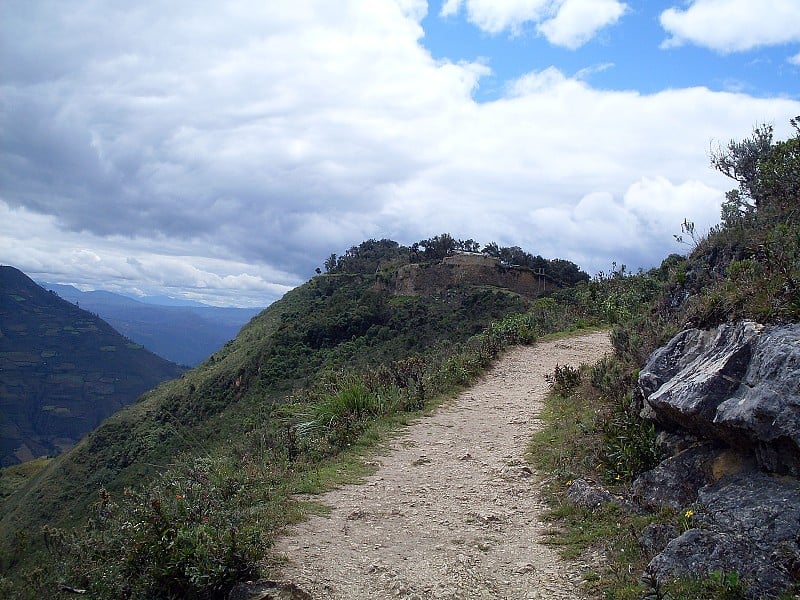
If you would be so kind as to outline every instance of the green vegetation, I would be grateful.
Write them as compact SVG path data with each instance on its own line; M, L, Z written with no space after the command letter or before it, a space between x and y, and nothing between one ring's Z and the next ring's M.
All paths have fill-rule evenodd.
M380 287L382 275L408 262L409 251L393 242L371 240L349 250L330 270L292 291L244 327L239 336L197 368L151 392L110 418L70 452L57 458L4 502L0 533L3 539L0 567L10 575L0 589L16 597L56 596L57 583L88 590L95 597L218 597L236 581L252 577L276 533L304 509L291 500L293 493L324 490L331 483L364 471L356 459L364 447L382 440L384 433L472 382L509 344L528 343L545 333L600 323L599 315L575 289L563 288L558 298L530 298L476 281L417 296L396 296Z
M39 458L16 465L11 466L0 470L0 502L12 494L27 481L38 473L48 465L51 460L50 458Z
M729 196L722 225L700 240L688 220L683 226L696 248L688 259L670 255L658 269L632 274L617 266L590 281L567 261L547 261L547 266L520 250L486 246L483 252L509 264L548 269L551 279L570 283L546 297L530 298L474 282L418 296L391 295L380 285L393 270L413 262L437 260L456 251L476 252L480 245L444 234L406 248L387 240L370 240L324 262L326 271L293 291L250 322L237 337L199 367L149 393L108 420L70 452L54 459L23 481L11 482L0 520L0 595L24 598L59 597L59 583L100 598L209 598L222 596L236 580L257 576L262 558L280 529L314 508L292 500L297 492L315 492L364 473L360 455L392 429L472 383L510 344L529 343L547 333L611 324L614 355L581 370L559 367L553 375L553 393L543 416L547 426L532 442L531 455L539 470L549 473L545 490L552 506L551 542L573 557L601 550L606 558L587 579L587 588L611 598L684 598L739 597L741 585L736 574L717 574L701 581L678 581L662 589L638 578L647 560L637 542L641 529L651 522L685 528L692 517L686 512L634 516L611 505L592 512L564 502L567 483L581 476L616 490L659 461L652 428L641 422L633 383L646 357L689 320L702 326L747 316L773 322L797 319L798 233L796 189L785 183L797 170L797 139L774 143L766 130L757 130L753 143L732 144L715 159L717 168L742 178L738 192Z
M0 442L0 466L6 466L38 457L56 454L63 448L71 446L108 416L163 381L181 376L183 369L130 342L102 320L47 291L12 266L0 266L0 358L1 385L0 400L3 424Z
M580 371L560 368L553 376L553 389L542 417L546 425L531 442L530 456L537 467L548 475L545 482L553 524L550 539L569 558L601 552L604 563L586 579L586 589L609 599L744 599L745 587L736 573L713 573L707 578L681 578L661 587L651 580L638 580L650 558L644 555L638 543L643 528L650 523L669 524L684 532L691 524L692 510L635 516L610 504L593 511L576 507L565 498L568 485L578 477L604 485L613 492L624 493L626 484L659 462L654 429L640 419L641 400L635 394L635 380L648 355L687 323L707 327L746 317L765 323L800 322L798 284L800 273L800 121L793 119L794 136L786 141L773 142L771 127L757 127L751 139L731 143L712 157L713 166L737 181L739 187L728 194L722 213L722 223L705 237L699 237L690 221L683 222L683 236L689 236L693 250L687 259L673 254L651 272L626 275L622 269L601 275L585 288L607 307L606 320L615 323L612 333L614 355Z

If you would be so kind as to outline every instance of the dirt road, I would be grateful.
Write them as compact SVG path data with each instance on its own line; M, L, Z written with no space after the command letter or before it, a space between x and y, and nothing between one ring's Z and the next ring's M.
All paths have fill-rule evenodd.
M542 544L544 506L537 489L536 478L524 461L527 443L538 425L537 416L548 388L545 375L552 373L556 365L591 363L611 349L606 333L594 333L513 349L481 381L429 417L419 420L395 439L387 455L379 457L380 467L365 483L343 487L320 498L333 509L329 516L311 518L280 540L276 549L291 558L282 575L317 599L378 600L383 598L428 599L555 599L580 598L581 565L564 563L553 549Z

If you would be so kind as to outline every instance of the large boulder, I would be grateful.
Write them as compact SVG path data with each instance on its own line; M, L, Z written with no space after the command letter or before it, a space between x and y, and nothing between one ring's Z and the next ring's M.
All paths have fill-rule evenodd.
M678 334L664 347L653 353L639 376L639 388L645 400L645 414L668 428L683 428L700 437L722 441L731 446L754 452L763 468L771 472L800 475L800 324L766 327L750 321L726 324L712 330L688 329Z
M797 584L800 570L800 482L790 477L782 477L749 471L726 477L700 489L693 524L698 526L687 531L667 544L666 548L652 559L646 570L648 574L662 583L673 577L685 576L708 575L714 572L738 573L747 590L748 597L771 597L791 589Z
M714 422L725 434L728 439L738 439L743 436L753 441L755 451L762 466L770 471L800 475L800 323L788 326L765 328L759 337L743 380L735 394L718 406Z

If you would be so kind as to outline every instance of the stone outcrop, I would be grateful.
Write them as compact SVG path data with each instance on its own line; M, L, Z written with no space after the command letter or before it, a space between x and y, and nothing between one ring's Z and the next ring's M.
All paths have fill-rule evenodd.
M702 437L715 439L734 447L753 451L762 467L770 472L800 475L800 324L770 327L764 327L748 320L737 324L727 324L710 331L688 329L675 336L668 345L656 351L640 374L639 387L645 399L644 416L652 418L667 428L682 428Z
M498 260L487 257L475 258L471 255L463 256L458 255L446 259L438 263L414 263L402 266L387 279L378 278L377 287L393 294L415 296L444 292L448 288L464 284L475 285L486 285L511 290L521 295L534 298L559 288L557 284L546 275L537 273L528 268L502 265Z
M800 574L800 481L790 477L783 477L752 471L723 479L699 489L697 511L693 518L693 527L669 542L647 567L648 574L661 580L677 575L708 575L713 572L737 572L747 587L748 595L755 598L772 595L787 591Z
M578 479L571 483L568 489L567 494L568 499L575 505L582 508L597 508L605 504L618 502L618 499L608 491L599 486L584 479Z
M736 572L740 577L749 598L771 597L790 590L800 582L800 444L800 324L766 327L746 320L707 331L688 329L675 336L667 345L653 353L638 379L643 404L642 416L653 420L666 431L661 436L674 453L654 469L640 476L632 487L632 499L647 509L693 510L686 522L687 530L674 537L662 527L649 532L641 542L651 559L646 575L661 581L677 576Z
M677 510L696 502L699 489L711 481L710 465L719 451L710 444L705 444L687 449L665 460L655 468L641 475L634 483L631 490L633 499L643 507L655 511L665 508Z

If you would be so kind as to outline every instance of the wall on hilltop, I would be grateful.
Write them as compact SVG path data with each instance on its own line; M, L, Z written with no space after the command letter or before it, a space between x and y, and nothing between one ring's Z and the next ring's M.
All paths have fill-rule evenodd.
M417 263L404 265L386 278L379 278L376 285L382 290L398 295L423 296L442 292L449 288L460 285L484 285L507 289L527 297L537 297L560 288L547 275L539 274L528 268L502 265L498 259L482 255L470 254L457 254L449 257L438 263Z

